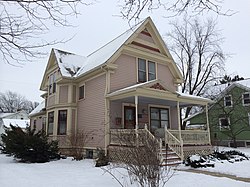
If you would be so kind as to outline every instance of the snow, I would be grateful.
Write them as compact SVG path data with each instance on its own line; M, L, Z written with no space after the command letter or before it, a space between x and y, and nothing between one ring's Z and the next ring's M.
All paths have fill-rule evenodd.
M40 112L45 108L45 100L43 100L33 111L28 115L31 116Z
M102 169L94 167L94 161L92 160L86 159L82 161L74 161L70 158L54 161L47 163L32 164L18 163L12 157L8 157L4 154L0 154L0 186L9 187L13 187L17 186L22 187L31 186L42 187L47 186L54 187L58 186L63 187L72 187L70 186L79 187L115 187L119 186L118 182L109 174ZM167 183L166 186L177 187L181 186L186 187L200 186L205 187L217 186L222 187L250 187L250 183L235 180L224 177L218 177L207 175L200 173L196 173L174 170L172 169L174 174ZM233 163L226 162L220 164L216 163L215 168L205 168L205 170L209 170L216 172L235 174L238 176L246 177L250 178L250 174L249 170L250 166L250 161L244 161L240 163ZM126 171L121 169L115 169L117 170L112 170L114 174L122 183L126 183L127 186L136 187L135 183L132 186L129 182ZM237 149L248 154L250 153L250 149ZM110 167L104 167L107 169Z
M30 122L29 120L15 119L2 119L3 121L3 125L7 127L10 127L10 124L16 126L18 126L22 128L26 128L27 124L28 126Z
M53 49L56 57L57 58L59 67L61 71L62 76L67 77L73 77L80 69L80 68L86 64L86 57L82 56L67 52L56 49ZM69 72L70 71L72 72Z

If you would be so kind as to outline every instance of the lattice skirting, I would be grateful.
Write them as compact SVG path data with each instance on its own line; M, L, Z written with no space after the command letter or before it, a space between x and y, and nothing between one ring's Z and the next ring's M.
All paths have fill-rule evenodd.
M203 155L208 155L212 153L213 151L213 150L212 146L203 147L199 148L198 145L196 148L195 146L191 148L187 148L185 149L184 147L184 159L185 159L189 156L196 154Z
M118 163L126 163L130 161L131 160L130 155L128 149L129 148L118 146L110 146L108 150L109 156L110 161Z

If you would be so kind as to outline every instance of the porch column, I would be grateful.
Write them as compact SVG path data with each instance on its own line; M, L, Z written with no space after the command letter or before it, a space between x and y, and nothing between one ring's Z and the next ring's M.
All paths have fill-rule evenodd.
M179 101L177 101L177 111L178 117L177 115L178 119L178 125L179 137L180 142L182 140L181 137L181 127L180 114L180 110Z
M137 131L138 129L138 97L136 94L135 99L135 114L136 122L136 126L135 127Z
M206 126L207 124L208 138L209 142L211 145L210 131L209 123L208 112L208 106L206 103L206 124L207 122Z

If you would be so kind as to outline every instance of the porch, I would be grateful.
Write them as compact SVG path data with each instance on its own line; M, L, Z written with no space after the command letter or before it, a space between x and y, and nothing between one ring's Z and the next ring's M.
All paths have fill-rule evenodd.
M111 145L123 145L127 142L121 142L121 138L117 138L123 136L133 136L135 145L144 143L140 141L140 136L146 135L155 139L159 144L159 146L166 145L172 149L182 160L187 156L188 152L195 152L195 150L204 146L210 146L210 137L208 121L208 111L207 106L210 100L204 98L182 94L178 92L169 90L165 87L157 80L154 81L143 83L113 92L114 93L107 94L106 99L106 123L107 121L106 131L109 135L105 138L107 147ZM182 109L188 106L203 106L206 112L207 122L205 130L181 130L182 118L181 120Z

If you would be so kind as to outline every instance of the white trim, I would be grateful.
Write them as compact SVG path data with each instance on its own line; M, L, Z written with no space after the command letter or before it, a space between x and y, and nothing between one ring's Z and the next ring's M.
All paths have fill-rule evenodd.
M155 79L153 80L157 80L158 76L158 72L157 67L158 69L158 63L156 61L148 59L149 58L140 57L136 57L136 63L137 79L137 83L143 83L143 82L139 82L139 75L138 70L139 72L139 67L138 62L139 64L139 59L145 60L146 66L146 80L145 82L149 82L149 62L151 62L155 64ZM150 81L152 81L151 79Z
M155 108L168 109L169 113L169 114L168 118L169 116L168 122L169 120L169 124L170 130L172 126L171 119L171 115L170 106L162 105L160 105L148 104L148 121L149 125L148 123L148 129L151 129L151 117L150 119L151 115L150 111L151 113L150 109L151 107Z
M84 83L80 84L79 85L77 88L77 92L76 95L77 99L76 97L77 101L80 101L85 100L86 96L85 98L86 94L85 96L86 90L86 84ZM83 98L80 99L79 97L80 95L79 96L80 91L80 87L81 87L84 86L84 89Z

